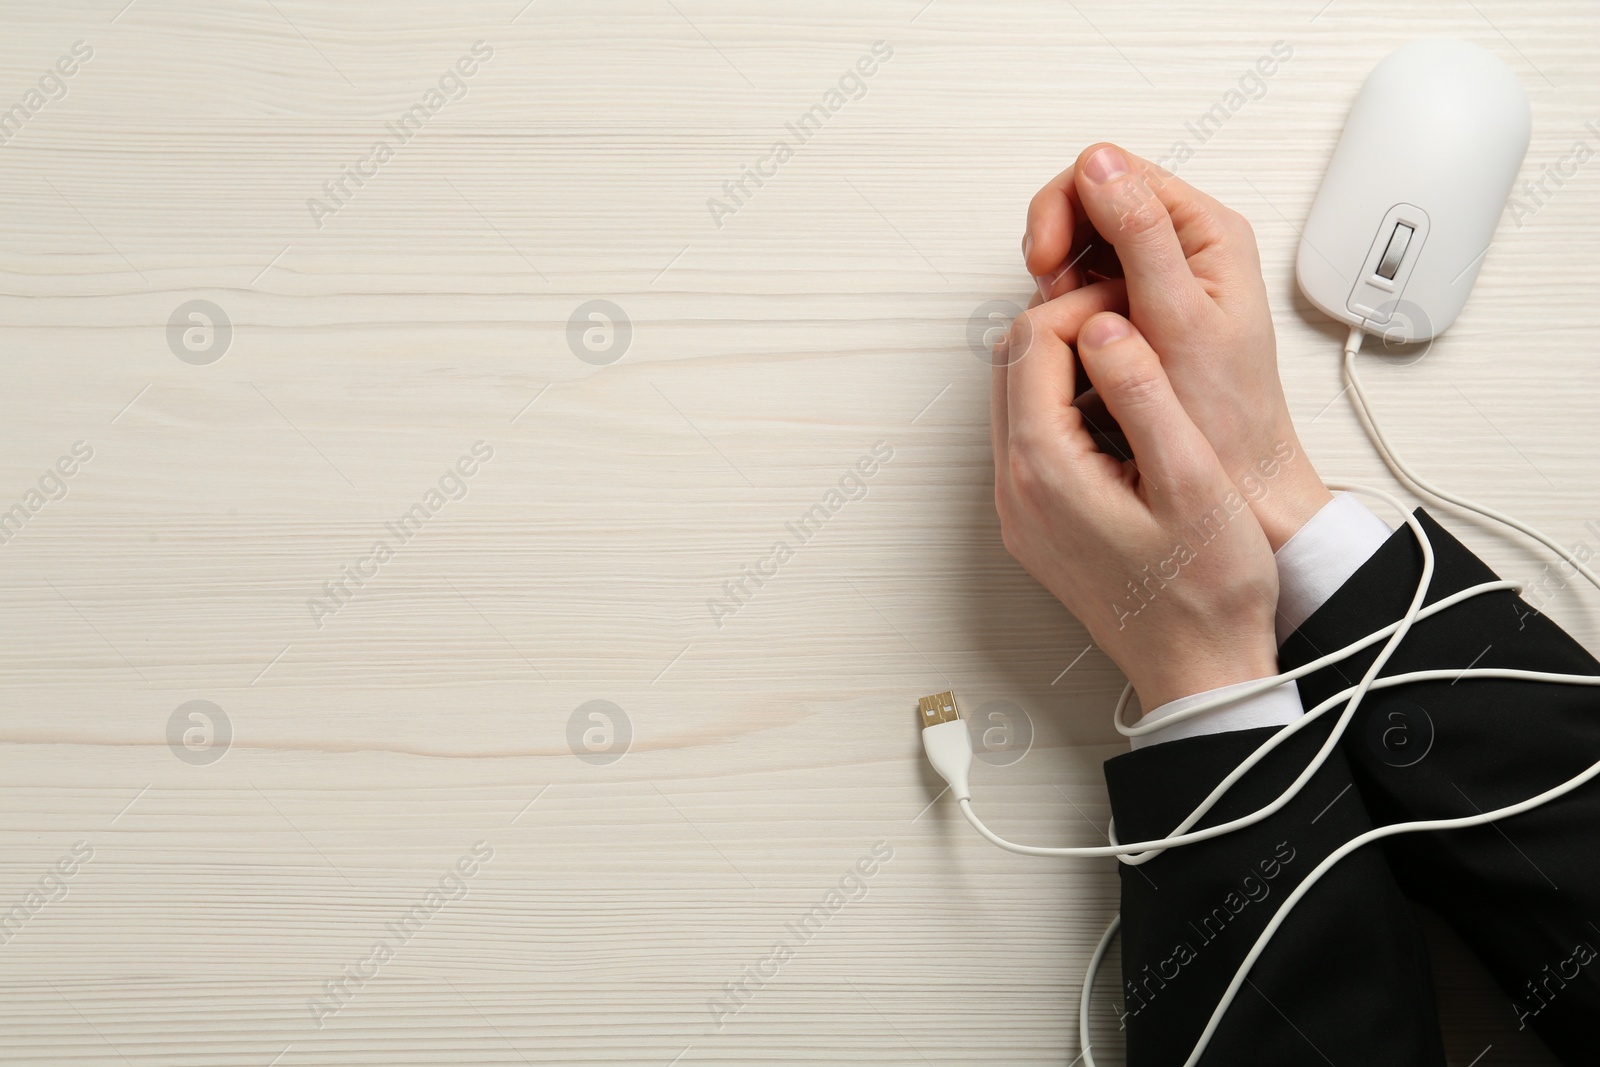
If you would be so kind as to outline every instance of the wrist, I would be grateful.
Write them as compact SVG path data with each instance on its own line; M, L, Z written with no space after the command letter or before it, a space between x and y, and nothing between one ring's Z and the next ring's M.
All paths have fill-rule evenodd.
M1273 676L1279 673L1275 639L1271 632L1265 632L1222 648L1185 650L1175 644L1164 649L1160 656L1161 662L1145 665L1136 678L1130 675L1142 709L1147 712L1184 697L1240 683Z
M1332 494L1320 480L1313 477L1304 485L1263 500L1260 505L1253 505L1257 520L1266 536L1271 549L1275 553L1285 544L1312 518L1333 499Z
M1304 453L1291 429L1275 438L1276 442L1238 475L1238 482L1274 553L1331 500L1332 496Z

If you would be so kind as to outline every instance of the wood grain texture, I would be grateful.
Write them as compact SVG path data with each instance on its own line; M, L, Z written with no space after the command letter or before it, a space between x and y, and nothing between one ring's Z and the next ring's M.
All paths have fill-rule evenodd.
M1391 485L1338 391L1337 333L1293 292L1296 235L1360 79L1395 43L1433 33L1474 39L1505 58L1530 90L1536 129L1523 176L1535 179L1581 140L1600 150L1600 17L1589 4L1306 2L739 4L723 0L367 4L99 0L5 6L0 110L20 101L78 40L94 54L0 149L1 510L20 500L80 440L94 455L0 550L0 906L23 898L80 841L94 853L0 948L0 1062L20 1064L1068 1064L1080 1053L1074 1006L1083 965L1116 903L1112 865L1037 862L992 850L941 801L911 726L915 696L953 686L970 710L1010 700L1032 720L1033 746L1014 766L978 766L976 786L996 828L1019 840L1095 844L1108 820L1098 764L1120 748L1108 720L1122 677L1077 624L1003 553L992 512L984 366L969 347L970 319L985 301L1026 301L1017 248L1027 197L1089 141L1108 137L1159 157L1279 39L1294 56L1180 171L1254 222L1275 307L1284 379L1307 445L1327 475ZM1466 313L1420 364L1366 370L1397 447L1428 474L1573 542L1600 513L1595 421L1600 163L1589 163L1523 219L1505 218ZM1434 929L1452 1063L1551 1064L1460 948ZM894 50L853 98L719 226L707 206L881 39ZM721 626L707 606L879 442L894 457ZM880 841L894 856L721 1027L709 1008ZM308 206L481 40L493 55L319 227ZM480 842L494 855L318 1027L313 1001ZM197 298L221 306L233 330L222 359L194 366L168 347L173 311ZM632 341L609 366L584 362L568 344L568 318L596 298L624 309ZM192 699L221 707L232 733L221 760L187 763L168 742L169 720ZM568 722L593 699L622 708L632 739L617 762L577 759ZM481 440L494 455L404 544L387 531ZM1544 558L1442 511L1440 517L1509 578L1537 579ZM306 606L381 539L394 553L330 615ZM1550 612L1589 644L1600 638L1595 600L1564 589ZM1120 1061L1112 970L1095 1007L1102 1061Z

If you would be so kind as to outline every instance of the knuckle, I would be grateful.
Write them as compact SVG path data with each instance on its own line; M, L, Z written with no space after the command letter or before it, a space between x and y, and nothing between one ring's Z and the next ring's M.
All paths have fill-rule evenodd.
M1258 243L1255 230L1251 222L1243 215L1237 212L1229 211L1230 218L1224 219L1223 236L1231 255L1246 263L1255 263L1258 258Z
M1020 550L1016 534L1012 525L1002 518L1000 529L1002 545L1010 556L1016 559Z
M1117 205L1118 228L1124 234L1137 238L1157 230L1165 217L1164 209L1154 197L1146 195L1141 191L1119 198Z
M1229 209L1229 222L1233 231L1240 241L1254 247L1257 242L1256 234L1253 225L1242 213Z
M1122 402L1136 407L1155 403L1161 399L1165 391L1164 377L1159 367L1151 360L1141 358L1128 361L1109 373L1106 388Z
M1054 312L1041 304L1028 309L1014 321L1013 326L1019 336L1019 342L1025 352L1035 339L1050 328L1050 320Z
M1040 480L1037 462L1033 455L1033 449L1026 439L1014 439L1008 460L1008 471L1012 493L1016 498L1031 498L1038 492Z
M997 494L997 509L999 520L999 529L1001 541L1008 554L1019 559L1023 549L1021 532L1015 508L1010 501Z
M1009 480L1006 513L1014 521L1035 514L1048 507L1054 482L1049 468L1051 462L1048 443L1037 439L1025 438L1020 441L1014 441L1008 467Z
M1042 313L1037 306L1023 311L1014 318L1005 336L1003 359L1008 366L1014 364L1029 354L1035 337L1040 328L1039 321Z

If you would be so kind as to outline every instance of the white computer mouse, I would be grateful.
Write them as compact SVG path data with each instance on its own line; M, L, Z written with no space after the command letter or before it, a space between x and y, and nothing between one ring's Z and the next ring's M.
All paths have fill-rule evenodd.
M1469 295L1530 141L1531 117L1527 97L1517 78L1501 60L1479 46L1452 39L1425 39L1402 46L1378 64L1360 90L1304 227L1297 257L1297 275L1302 292L1316 307L1339 321L1402 343L1429 340L1453 323Z

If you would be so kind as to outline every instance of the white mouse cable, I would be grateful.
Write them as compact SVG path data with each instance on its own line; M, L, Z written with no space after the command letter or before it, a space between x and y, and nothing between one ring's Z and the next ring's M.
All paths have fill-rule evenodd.
M1269 818L1293 799L1330 755L1367 690L1444 677L1455 679L1489 678L1591 685L1600 680L1589 676L1494 668L1449 669L1442 675L1426 672L1375 678L1398 642L1392 639L1359 684L1341 693L1335 700L1316 709L1318 714L1347 699L1352 701L1313 760L1278 798L1247 815L1194 832L1190 829L1254 765L1317 716L1308 713L1270 737L1215 787L1212 792L1170 835L1153 840L1084 847L1034 846L1014 843L992 832L973 811L968 776L972 760L971 740L950 693L922 698L923 743L931 764L948 783L962 813L980 834L1001 849L1025 855L1088 858L1114 857L1129 864L1145 863L1166 849L1218 837ZM1386 634L1402 638L1412 622L1435 614L1475 595L1520 587L1515 583L1496 581L1472 587L1419 610L1432 570L1432 545L1413 516L1405 516L1424 553L1424 576L1405 618L1307 666L1316 669L1347 658ZM1234 703L1253 693L1254 688L1207 702L1207 708ZM1354 486L1340 488L1381 497L1404 513L1404 505L1385 493ZM1304 667L1265 680L1269 688L1310 672ZM1176 714L1154 724L1158 730L1177 724Z
M931 763L946 780L964 816L983 837L1002 849L1025 855L1082 858L1115 857L1127 864L1145 863L1165 849L1215 838L1264 820L1290 803L1330 755L1368 689L1445 677L1453 679L1490 678L1590 685L1600 681L1589 676L1494 668L1451 669L1441 674L1417 672L1380 679L1376 677L1414 620L1432 616L1471 597L1494 591L1521 589L1515 582L1495 581L1471 587L1418 610L1431 580L1433 549L1419 523L1389 494L1356 486L1338 487L1382 498L1403 513L1424 554L1422 582L1404 619L1300 668L1264 680L1264 684L1208 701L1196 710L1207 710L1243 700L1261 689L1273 687L1345 659L1385 636L1393 636L1360 683L1272 735L1227 775L1167 837L1124 844L1113 839L1107 846L1070 847L1022 845L1002 838L985 825L972 808L968 774L972 758L971 740L959 718L952 693L922 699L923 743ZM1246 815L1196 831L1190 829L1259 761L1330 707L1348 699L1350 703L1313 759L1277 799ZM1182 719L1177 714L1143 727L1124 728L1119 719L1130 692L1126 688L1118 707L1119 730L1141 734L1173 726Z
M1187 1064L1193 1065L1236 995L1248 972L1286 916L1288 911L1336 862L1363 845L1387 836L1425 830L1443 830L1480 825L1527 811L1580 786L1600 773L1600 761L1574 777L1540 794L1504 808L1464 818L1389 824L1353 838L1323 860L1282 904L1236 972L1235 978L1214 1010L1211 1021ZM1474 668L1465 672L1452 668L1411 672L1378 678L1370 689L1382 689L1430 681L1456 682L1467 679L1500 679L1600 686L1600 676L1566 675L1501 668ZM1273 736L1280 737L1317 718L1351 697L1359 686L1352 686L1333 695L1307 712L1298 721ZM1080 995L1080 1027L1086 1022L1093 989L1105 953L1097 950L1087 967ZM1120 915L1113 918L1101 940L1107 947L1120 927ZM1085 1067L1096 1067L1091 1054L1084 1058ZM1115 841L1114 825L1107 833ZM1144 862L1141 857L1123 862Z
M1396 453L1376 419L1369 399L1356 370L1355 359L1366 334L1361 326L1351 327L1344 346L1343 368L1346 379L1376 449L1397 475L1424 493L1512 528L1541 543L1564 560L1596 587L1600 589L1600 576L1551 538L1533 527L1511 516L1472 501L1428 482L1407 465Z
M1342 859L1366 844L1383 838L1422 831L1435 831L1482 826L1531 810L1574 790L1600 774L1600 760L1579 774L1539 794L1494 810L1454 819L1416 820L1377 827L1353 838L1325 857L1279 906L1250 949L1214 1010L1183 1067L1195 1067L1259 956L1296 905L1320 878ZM1349 332L1344 349L1345 375L1378 451L1395 472L1425 493L1515 529L1545 545L1600 589L1600 577L1547 535L1521 521L1433 485L1413 472L1395 453L1377 422L1354 366L1365 332L1356 326ZM1094 975L1105 952L1100 951L1091 961L1080 1000L1080 1025L1085 1024ZM1600 685L1600 677L1549 675L1538 680L1588 685ZM1120 915L1103 936L1102 945L1107 947L1120 921ZM1460 678L1487 676L1475 669L1461 673ZM1337 697L1314 710L1318 715L1338 701ZM1095 1067L1087 1046L1084 1055L1086 1067ZM1369 682L1365 676L1355 690L1364 690ZM1450 672L1429 672L1419 674L1446 675ZM1344 720L1334 730L1342 733ZM1398 683L1402 675L1390 680Z
M1326 858L1279 908L1237 971L1233 982L1215 1009L1185 1067L1196 1064L1250 969L1291 909L1327 869L1360 846L1383 837L1422 830L1435 830L1482 825L1532 809L1578 787L1600 772L1600 762L1583 773L1544 793L1506 808L1458 820L1436 820L1384 826L1357 837ZM1392 447L1377 420L1354 363L1365 336L1360 326L1351 328L1344 347L1344 371L1359 410L1380 455L1401 478L1420 491L1521 532L1550 549L1599 589L1600 577L1551 538L1526 523L1431 484L1403 462ZM1083 1056L1086 1067L1095 1067L1087 1042L1088 1011L1094 980L1105 953L1120 926L1120 915L1109 924L1087 970L1079 1004L1080 1033L1087 1044ZM1530 680L1596 685L1600 680L1578 676L1530 676ZM1259 749L1221 785L1225 788L1266 753ZM1303 717L1308 720L1323 713L1354 690L1348 690ZM1414 675L1382 680L1390 685L1427 679ZM1119 732L1130 733L1123 725L1121 712L1129 695L1126 689L1116 717ZM1491 677L1473 669L1460 677ZM1144 862L1144 857L1119 857L1124 862ZM1416 672L1439 677L1449 672ZM1292 732L1284 729L1275 738Z
M1384 492L1349 486L1351 490L1382 498L1399 511L1418 539L1424 558L1419 585L1403 619L1379 632L1391 638L1352 693L1351 703L1313 760L1277 799L1245 816L1196 831L1187 832L1247 769L1306 723L1299 721L1269 738L1198 806L1172 834L1155 840L1085 847L1056 847L1021 845L1000 837L983 824L971 807L968 775L972 758L971 742L950 692L921 699L922 741L931 764L949 784L964 816L982 836L1002 849L1026 855L1089 858L1140 856L1137 862L1145 862L1163 849L1215 838L1266 819L1292 800L1330 755L1359 702L1415 620L1460 602L1464 595L1422 609L1433 571L1433 550L1422 527L1401 502ZM1370 636L1301 668L1266 679L1258 685L1206 702L1205 707L1215 707L1238 702L1262 688L1270 688L1347 658L1373 642ZM1167 728L1182 720L1175 714L1154 724L1157 729ZM1505 583L1486 583L1462 594L1491 591ZM1120 714L1129 694L1126 688L1116 714L1120 730Z
M1351 702L1332 732L1335 740L1343 733L1357 702L1368 690L1431 680L1477 678L1508 678L1569 684L1600 685L1600 677L1493 668L1423 671L1377 679L1380 663L1357 684L1323 702L1285 730L1279 731L1228 776L1170 838L1124 845L1113 840L1110 849L1043 848L1011 844L988 830L971 810L967 774L971 759L970 740L949 693L923 699L924 741L931 761L953 788L964 815L987 839L1007 850L1034 855L1115 855L1125 863L1143 863L1167 847L1218 835L1206 832L1185 837L1181 830L1194 824L1247 769L1299 728L1345 700ZM1312 871L1275 915L1239 968L1185 1065L1190 1067L1198 1061L1248 972L1291 908L1337 861L1368 842L1401 833L1481 825L1527 811L1582 785L1600 773L1600 761L1583 773L1539 795L1507 807L1461 819L1423 821L1380 827L1348 842ZM1473 596L1502 589L1521 589L1513 582L1491 582L1462 591L1425 609L1419 608L1431 579L1432 545L1413 516L1405 515L1424 553L1424 575L1404 619L1323 659L1335 662L1386 636L1394 636L1377 657L1385 662L1415 620L1437 612ZM1079 1018L1085 1067L1095 1067L1088 1037L1088 1008L1098 970L1120 925L1120 915L1108 925L1090 960L1080 997ZM1258 821L1286 803L1310 775L1304 774L1278 801L1245 818L1247 823ZM1403 504L1384 493L1351 486L1344 488L1381 497L1405 513ZM1127 733L1120 719L1129 697L1126 689L1117 709L1117 728ZM1153 725L1159 729L1176 724L1175 717ZM1312 772L1327 756L1326 748L1313 762ZM1216 704L1232 702L1250 694L1241 693ZM1238 828L1230 823L1223 832Z

